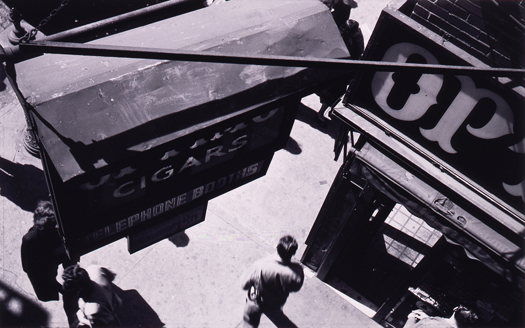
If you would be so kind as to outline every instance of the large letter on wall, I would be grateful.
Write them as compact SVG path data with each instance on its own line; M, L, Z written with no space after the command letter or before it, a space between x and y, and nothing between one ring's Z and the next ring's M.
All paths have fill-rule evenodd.
M396 83L393 78L394 72L376 72L372 81L372 93L376 102L386 113L395 118L404 121L413 121L418 119L423 116L431 105L435 104L437 95L440 90L443 83L443 79L442 75L428 74L422 74L417 83L419 90L415 93L410 95L402 109L394 109L389 106L387 100ZM400 43L392 46L385 52L382 60L389 62L397 62L406 63L409 56L414 55L419 55L426 59L427 64L438 64L437 59L429 52L425 49L417 45L409 43Z
M467 130L473 135L482 139L494 139L513 132L513 115L510 107L506 101L499 95L487 89L476 88L474 81L470 77L464 76L457 76L461 83L461 90L438 123L433 129L428 130L420 128L420 130L423 136L429 140L438 142L441 148L447 152L453 154L457 151L451 146L451 139L481 99L486 98L491 99L496 104L496 110L489 122L479 129L467 125Z

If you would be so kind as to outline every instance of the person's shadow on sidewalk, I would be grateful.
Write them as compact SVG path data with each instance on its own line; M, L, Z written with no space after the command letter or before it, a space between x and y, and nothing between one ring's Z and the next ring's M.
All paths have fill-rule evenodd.
M334 117L326 122L326 127L321 126L317 119L316 120L317 115L317 111L314 109L309 107L302 103L301 103L297 114L296 119L305 123L309 125L313 128L318 130L328 135L335 140L337 139L342 122Z
M156 328L161 328L166 326L164 324L160 319L156 312L151 307L142 297L137 290L132 289L130 290L123 290L114 284L113 286L115 293L123 300L117 314L123 327L133 327Z
M0 68L0 92L6 90L7 86L5 82L6 78L7 80L7 76L6 72L4 68Z
M275 311L271 312L265 313L263 314L278 328L298 328L298 326L293 322L281 311ZM236 327L237 328L243 328L250 325L246 323L245 323L243 319Z
M7 284L0 280L0 327L45 327L49 325L49 315L46 311L39 303L32 300L14 290Z
M182 231L177 233L168 238L168 240L178 247L186 247L189 243L190 240L188 235L185 232L185 230Z
M266 313L266 315L271 322L278 328L298 328L298 326L289 319L282 311L277 311L279 312L272 312Z
M35 166L15 163L0 157L0 195L5 197L12 202L24 210L30 212L34 211L39 200L47 200L51 197L45 180L45 176L43 171Z
M321 126L317 119L317 111L301 103L297 114L295 119L305 123L309 125L313 128L322 132L329 135L332 139L336 140L339 134L340 128L342 124L338 119L332 118L331 120L327 120L325 127ZM294 155L298 155L302 153L301 147L296 140L291 137L290 136L284 149L290 153Z

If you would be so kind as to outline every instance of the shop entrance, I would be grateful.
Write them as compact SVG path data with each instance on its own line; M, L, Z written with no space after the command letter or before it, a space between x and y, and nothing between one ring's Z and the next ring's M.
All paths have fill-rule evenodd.
M408 284L407 278L411 277L418 273L412 272L431 250L441 236L440 232L427 225L424 221L408 212L403 206L396 204L393 208L382 205L374 212L372 220L382 217L386 217L375 233L367 242L360 244L358 248L346 246L339 255L326 278L326 282L344 292L370 309L376 312L400 289Z
M323 206L307 240L307 248L301 260L304 264L317 272L317 277L351 298L354 305L385 327L402 328L410 311L420 308L432 316L451 317L456 306L463 305L477 313L479 317L476 326L497 327L523 327L523 292L517 290L518 272L507 270L504 261L487 253L483 245L477 244L467 235L458 230L426 204L419 202L409 193L377 175L357 161L349 159L341 169ZM404 173L400 178L413 177Z
M335 260L324 281L369 309L368 314L385 327L396 328L403 327L410 312L418 308L433 316L450 317L455 306L462 305L475 310L479 317L477 324L481 327L523 327L524 319L523 314L524 302L522 292L517 291L507 280L489 269L481 262L475 259L461 246L450 241L439 231L433 228L399 204L389 207L379 202L380 206L368 221L376 220L386 215L384 221L368 240L362 238L358 248L355 243L347 243ZM370 231L361 231L365 237Z

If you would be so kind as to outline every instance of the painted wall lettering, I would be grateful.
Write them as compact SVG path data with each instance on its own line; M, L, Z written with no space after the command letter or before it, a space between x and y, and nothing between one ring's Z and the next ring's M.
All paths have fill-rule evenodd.
M376 72L372 81L372 93L377 104L389 115L399 120L406 121L413 121L418 119L425 114L426 110L432 105L436 103L436 96L443 83L443 79L441 75L426 74L420 74L419 80L413 81L409 81L403 80L401 73L385 72ZM383 61L394 62L406 62L409 56L415 54L422 56L428 64L438 64L437 60L430 52L419 46L409 43L399 43L389 48L383 57ZM387 101L391 94L397 92L403 92L405 89L404 102L401 108L392 108Z
M506 191L510 194L514 196L518 196L522 198L523 202L525 202L525 180L522 180L521 183L513 185L503 182L503 186ZM509 149L516 153L521 154L525 154L525 138L518 143L514 145L509 147Z
M471 174L475 181L483 183L487 180L487 186L500 185L495 189L500 193L518 197L525 203L525 183L522 172L517 171L518 162L523 162L525 143L523 136L523 126L515 127L518 123L516 107L521 102L509 97L507 92L497 81L490 78L476 80L472 77L459 75L419 74L412 72L375 72L369 79L369 93L373 100L364 99L364 104L357 103L363 107L375 110L391 124L402 132L406 133L414 140L429 147L441 158L453 165L458 164L465 174ZM431 64L441 64L438 58L449 58L436 56L443 51L432 52L420 45L409 42L399 42L385 47L381 60L391 62ZM468 161L475 157L478 161L475 167Z
M98 177L94 176L90 181L78 185L79 189L93 194L102 195L92 197L109 204L113 200L125 200L129 198L138 197L151 188L168 180L175 180L178 176L189 175L192 169L200 170L202 166L208 168L237 152L250 146L252 135L257 127L276 115L280 108L276 108L260 115L254 116L243 122L236 123L226 128L209 132L207 137L199 137L186 146L176 142L166 145L164 150L146 161L120 168L116 167L114 173L105 174Z
M489 99L495 102L496 110L489 123L480 128L474 128L468 124L466 127L467 131L478 138L487 139L494 139L513 132L513 115L509 105L501 96L489 90L478 88L474 85L474 81L470 77L464 76L457 76L461 83L461 91L434 128L429 130L421 129L422 135L429 140L438 142L442 149L450 153L457 153L451 144L451 139L474 109L481 99Z
M467 125L467 131L478 138L489 139L494 139L513 132L513 115L509 105L504 99L493 91L476 87L472 78L465 76L457 76L461 83L461 91L454 100L445 113L433 129L421 129L421 133L426 139L438 142L442 149L449 153L457 153L451 144L451 139L465 121L480 100L488 98L495 103L496 109L491 120L481 128L477 128ZM387 114L399 120L406 121L414 121L422 117L432 105L437 104L437 95L443 84L442 75L422 74L419 79L407 85L407 79L402 79L402 73L382 72L377 72L373 78L371 86L375 101ZM382 61L397 62L406 62L410 55L420 55L425 59L427 64L439 64L436 58L429 52L420 46L409 43L401 43L391 46L385 53ZM395 89L408 89L406 100L401 108L392 108L387 101L392 93L401 91ZM397 85L404 82L404 85Z
M144 209L127 217L120 220L86 235L82 238L83 244L89 244L109 237L118 233L120 233L167 212L172 211L180 207L196 200L207 194L215 192L221 189L243 180L261 171L264 165L264 160L250 165L230 174L223 176L218 179L184 192L177 196L166 199L161 201L155 205Z

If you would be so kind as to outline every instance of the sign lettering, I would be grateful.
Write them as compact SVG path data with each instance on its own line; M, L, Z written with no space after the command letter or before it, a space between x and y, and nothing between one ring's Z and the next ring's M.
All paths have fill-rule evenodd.
M478 138L487 139L494 139L513 132L513 115L509 105L502 97L490 90L476 87L472 78L465 76L457 76L461 83L461 90L440 120L433 129L421 129L421 134L428 140L437 141L443 150L449 153L457 153L451 144L452 138L463 124L474 109L482 99L488 99L494 102L496 110L489 122L480 128L475 128L470 125L466 126L467 131ZM410 86L412 90L403 105L400 109L390 107L387 100L392 97L397 87L395 75L399 75L397 81L407 81L400 77L401 73L379 72L374 75L372 82L372 92L377 103L387 114L399 120L406 121L414 121L422 117L432 105L437 104L437 95L443 84L443 79L441 75L427 74L422 74L416 84ZM425 58L427 64L438 64L437 59L425 49L417 45L408 43L400 43L390 47L383 57L383 61L407 62L408 58L413 55L419 55Z
M129 201L147 193L149 189L156 189L155 185L166 184L171 180L175 181L179 177L186 178L191 175L192 171L200 171L220 163L229 158L242 149L250 147L254 132L258 127L278 113L279 107L260 115L255 116L247 121L235 124L224 129L212 131L207 138L198 136L189 146L184 147L177 143L161 152L154 155L139 165L128 165L120 168L116 168L114 172L105 174L98 177L94 177L88 182L78 184L78 189L83 197L96 198L101 206L110 206L116 200L123 202Z
M411 72L376 72L369 77L369 92L372 102L363 98L357 100L358 105L376 112L388 122L420 143L425 145L441 158L454 166L458 164L463 173L471 174L475 181L483 183L487 180L489 188L496 188L499 194L520 198L520 202L525 202L525 177L518 167L523 164L525 149L525 140L523 136L523 126L515 127L518 123L516 106L521 102L510 102L519 97L509 98L506 90L493 79L488 78L475 81L471 76L458 76L435 74L419 74ZM440 60L428 49L420 45L409 42L399 42L383 46L385 50L378 60L405 63L440 64ZM468 159L476 161L476 165L469 164ZM366 94L357 90L356 94ZM492 162L501 162L498 166ZM515 207L517 202L512 200Z
M249 177L259 172L263 166L263 162L258 162L242 169L200 186L187 191L177 196L166 199L153 206L142 210L116 222L88 234L81 238L84 244L90 244L112 236L118 233L123 232L129 229L165 213L172 211L183 205L187 204L196 200L205 195Z

